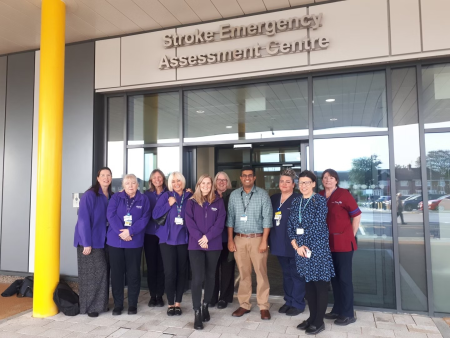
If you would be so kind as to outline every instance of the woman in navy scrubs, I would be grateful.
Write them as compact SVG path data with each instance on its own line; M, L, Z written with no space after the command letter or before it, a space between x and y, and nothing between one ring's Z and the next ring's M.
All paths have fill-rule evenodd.
M104 167L97 172L97 182L82 195L80 202L78 216L78 220L75 228L74 241L74 245L77 249L79 291L80 311L81 315L87 313L89 317L97 317L99 313L107 311L109 294L107 272L107 261L104 247L105 243L107 224L106 212L109 200L112 194L111 188L112 174L110 168Z
M289 316L295 316L303 312L305 307L305 303L304 299L305 293L305 280L297 272L295 257L295 250L292 249L291 242L288 235L287 225L290 214L291 202L300 194L294 193L296 173L293 170L289 169L282 172L279 181L279 188L281 192L271 196L271 200L274 213L273 222L273 226L270 233L269 240L270 252L278 258L283 274L283 283L285 304L279 309L279 313L284 313Z
M124 281L126 273L128 289L128 314L136 314L138 298L140 290L140 266L146 226L150 218L150 203L147 197L146 197L138 191L138 185L136 175L129 174L124 177L122 185L124 189L120 192L113 195L108 206L107 213L107 217L110 224L107 235L108 252L109 252L111 271L111 282L114 305L113 315L120 315L123 309L124 295Z
M322 175L322 182L325 189L318 193L326 198L328 208L327 223L329 230L329 239L331 252L336 275L331 281L334 299L334 305L332 311L326 314L324 318L331 319L335 319L334 324L343 326L356 322L354 314L353 301L352 264L353 252L357 250L357 246L355 237L359 227L361 216L361 212L355 200L348 190L344 189L338 187L339 181L339 177L336 171L332 169L326 169Z
M144 242L144 248L147 266L147 282L151 298L150 299L148 305L150 307L161 307L165 305L162 297L164 293L164 271L161 253L159 245L159 238L155 235L159 225L151 218L146 227ZM167 190L165 177L162 171L158 169L154 169L151 174L149 181L149 190L145 194L150 202L150 212L152 212L159 198Z

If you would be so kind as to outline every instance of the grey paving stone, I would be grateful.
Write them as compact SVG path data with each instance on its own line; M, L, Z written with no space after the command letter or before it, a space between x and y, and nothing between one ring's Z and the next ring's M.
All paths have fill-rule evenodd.
M92 334L99 335L103 335L107 336L120 329L114 326L100 326L90 332Z
M105 335L98 335L90 333L76 332L72 332L72 333L65 337L66 338L104 338L107 336Z
M220 338L241 338L241 337L235 334L226 333L222 333L224 334L221 334Z
M143 323L140 323L125 321L119 321L115 323L112 325L119 328L134 329L139 329L137 328L143 325Z
M450 337L450 327L448 323L441 318L433 318L433 320L436 326L439 330L443 337Z
M151 332L151 331L146 333L140 338L159 338L159 337L163 338L165 336L160 332Z
M400 324L416 324L416 323L412 317L411 315L405 314L394 314L393 316L395 323Z
M129 330L121 336L119 337L124 338L139 338L146 334L146 331L136 330L132 330L134 329L130 330Z
M60 329L49 329L39 334L38 336L53 338L56 338L65 337L71 334L71 331L64 330Z
M380 322L389 322L393 323L395 322L392 314L376 312L374 313L373 313L375 320L375 321Z
M217 325L212 328L211 332L223 334L224 333L230 334L234 334L236 335L240 332L242 328L234 326L225 326Z
M209 332L213 330L215 326L216 325L209 323L211 322L204 322L204 327L202 331L205 332ZM190 322L189 322L182 328L190 329L194 330L194 321Z
M44 326L45 328L50 329L50 328L57 329L65 329L74 325L74 323L65 321L54 321Z
M396 337L403 338L427 338L427 334L423 333L406 331L396 331L394 332L396 336Z
M362 329L372 329L369 327L362 327L352 324L350 324L346 326L340 326L332 324L331 327L331 331L336 332L346 332L350 333L361 334Z
M316 337L325 338L346 338L348 337L346 332L339 332L329 331L325 331L317 335L316 336ZM359 337L362 338L362 336Z
M124 334L129 331L129 329L123 328L119 328L119 329L108 336L108 338L115 338L120 337Z
M183 328L189 321L189 319L185 318L181 319L176 318L172 319L168 319L164 321L163 321L158 325L162 326L171 327Z
M398 331L408 331L408 329L406 325L404 324L388 323L384 322L378 322L377 321L376 326L378 329L384 329Z
M373 312L363 311L356 311L356 316L357 320L368 321L375 321L374 314Z
M410 332L430 333L440 333L439 329L434 325L431 326L421 325L417 325L411 324L407 326ZM434 322L432 323L434 324Z
M279 325L271 323L261 322L263 323L259 323L257 330L261 332L261 331L266 332L273 332L282 333L282 334L286 333L287 326L283 325Z
M289 334L273 332L270 332L268 336L268 338L297 338L298 336L299 335Z
M14 332L16 332L22 328L24 327L19 323L20 324L15 323L11 324L8 323L0 328L1 331Z
M118 319L113 319L112 315L107 317L98 317L93 319L90 323L91 325L102 326L113 326L114 324L120 320L122 320L121 316L117 316L113 317Z
M219 338L221 335L221 333L207 332L202 331L198 330L196 330L188 337L191 338Z
M443 338L443 335L441 334L427 334L427 338ZM450 336L447 335L446 337L450 337Z
M168 327L164 332L164 333L168 333L179 336L190 336L194 331L193 329L189 329L173 327Z
M41 326L26 326L16 332L20 334L31 335L37 335L48 330L49 329Z
M25 335L13 332L0 331L0 338L29 338L30 336Z
M238 335L242 337L253 338L264 338L268 337L269 332L261 332L257 330L242 329L239 333Z
M259 325L260 324L256 322L246 321L241 321L239 322L233 322L228 325L228 326L233 327L244 329L255 330Z
M154 325L145 323L143 324L136 329L147 331L157 332L161 332L161 333L168 329L168 327L167 326L159 325Z
M97 318L93 318L86 316L88 315L79 315L75 316L69 316L69 317L66 321L66 322L79 323L89 323L95 320Z
M380 336L366 335L362 336L361 334L348 333L347 336L347 338L385 338Z
M435 324L433 320L429 317L414 315L412 317L417 325L430 326L435 326Z
M395 337L394 331L392 330L380 329L376 328L362 327L362 336L365 337L366 335L370 335L384 337Z

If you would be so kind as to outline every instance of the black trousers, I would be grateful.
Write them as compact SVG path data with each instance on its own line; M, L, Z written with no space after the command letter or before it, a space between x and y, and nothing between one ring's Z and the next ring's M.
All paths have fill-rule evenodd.
M208 251L194 250L189 250L189 256L191 264L192 274L191 288L192 292L193 309L198 311L201 307L202 285L204 281L205 288L204 302L210 303L214 288L215 274L217 264L221 251L219 250Z
M147 282L149 290L151 297L163 296L164 292L164 269L163 264L162 257L159 245L159 238L155 235L145 234L144 241L144 249L147 267Z
M332 312L344 317L354 317L353 300L352 268L352 263L353 251L348 252L332 252L332 258L336 276L331 279L334 299L334 304Z
M167 297L168 305L174 305L174 302L181 303L186 281L186 274L188 262L188 244L180 245L170 245L162 243L160 247L164 267L165 283L165 290Z
M235 267L235 262L234 258L231 262L228 261L228 257L230 253L228 249L228 243L223 241L223 249L220 253L220 257L219 257L215 275L215 282L212 297L210 302L214 304L218 302L218 300L223 300L230 304L233 301L234 291Z
M312 281L306 283L306 300L307 298L310 314L310 316L307 320L310 324L319 327L324 323L323 319L326 312L328 300L328 286L329 282L325 281Z
M126 273L128 292L128 307L137 307L138 300L140 289L140 268L142 251L142 247L138 248L119 248L108 246L111 271L111 279L112 293L115 307L123 307L124 297L124 287L125 273Z

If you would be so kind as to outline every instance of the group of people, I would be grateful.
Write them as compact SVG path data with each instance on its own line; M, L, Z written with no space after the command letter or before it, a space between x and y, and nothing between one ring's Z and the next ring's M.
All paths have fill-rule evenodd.
M252 267L257 277L257 302L262 320L270 320L269 301L270 286L267 273L267 260L269 251L278 258L283 274L284 304L278 311L294 317L304 311L306 297L311 315L297 327L309 334L317 334L325 329L324 318L334 319L336 325L348 325L356 320L353 309L352 256L357 247L355 237L359 224L361 212L349 191L338 187L339 177L335 170L329 169L322 173L323 192L314 193L317 179L314 173L306 170L298 176L299 194L294 192L297 177L294 171L289 169L282 172L279 181L280 192L270 197L265 190L257 187L255 171L250 167L242 167L240 179L242 186L232 192L230 179L225 172L220 172L213 178L204 174L198 179L194 191L187 189L184 176L179 172L172 172L166 182L165 175L157 168L151 173L148 190L142 195L139 190L137 178L130 173L123 178L123 191L113 194L111 190L112 174L110 168L99 169L96 182L81 198L77 225L75 231L74 245L77 249L79 278L80 312L95 318L101 312L107 311L110 279L114 304L113 315L119 315L123 312L125 278L128 289L128 314L136 314L140 285L140 267L143 247L147 265L147 280L151 298L147 306L164 306L163 293L168 301L167 316L182 315L181 302L188 278L188 265L192 272L191 286L195 329L203 329L203 323L210 320L209 307L225 308L234 300L234 272L237 265L240 277L237 298L240 306L231 316L240 317L251 311L252 279ZM333 285L334 306L331 312L326 314L329 281Z

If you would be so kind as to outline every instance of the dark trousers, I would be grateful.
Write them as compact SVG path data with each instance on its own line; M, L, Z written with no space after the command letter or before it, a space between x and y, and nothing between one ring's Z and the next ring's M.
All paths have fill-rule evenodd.
M310 314L310 316L307 320L310 324L319 327L324 323L323 319L326 312L328 299L328 288L329 282L323 281L312 281L306 283L306 300L307 298Z
M397 219L400 215L401 223L401 224L405 224L404 219L403 213L402 211L398 211L397 214Z
M142 248L119 248L108 246L111 271L111 279L112 293L115 307L123 307L124 297L124 287L125 273L126 273L128 292L128 307L137 307L138 300L140 289L140 266L141 262Z
M223 300L230 304L233 300L234 290L235 268L235 262L234 258L230 263L228 260L229 255L228 244L227 242L223 242L223 250L221 251L216 270L215 277L215 281L214 288L211 300L211 303L214 304L218 302L218 300Z
M174 305L174 302L181 303L186 281L186 272L188 261L188 244L180 245L170 245L162 243L160 247L164 267L165 283L165 291L167 295L168 305Z
M163 264L162 257L159 245L159 238L155 235L145 234L144 241L144 249L147 267L147 282L149 290L151 297L158 297L164 295L164 269Z
M331 279L332 287L333 288L334 304L332 312L344 317L354 317L353 300L352 268L352 263L353 251L348 252L332 252L332 257L336 276Z
M283 273L283 279L284 299L287 306L294 307L301 310L305 309L305 303L304 299L305 295L305 279L298 274L296 264L295 257L289 257L277 256Z
M219 250L208 251L196 250L189 250L189 256L191 264L192 274L191 288L192 292L193 309L198 311L201 307L202 285L204 281L205 286L204 303L210 303L214 289L215 273L218 261L221 251Z

